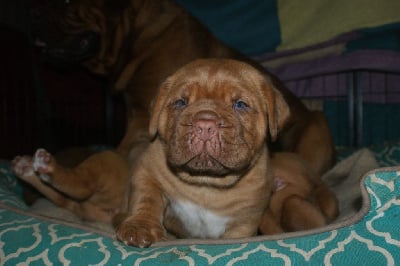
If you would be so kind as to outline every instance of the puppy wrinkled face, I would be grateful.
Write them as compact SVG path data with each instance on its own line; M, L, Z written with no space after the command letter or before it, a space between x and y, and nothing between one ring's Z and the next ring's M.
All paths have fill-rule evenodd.
M168 163L173 171L179 174L187 176L187 172L191 177L202 176L223 177L229 175L239 176L245 173L255 162L260 151L264 147L267 129L267 119L265 98L263 94L265 80L260 74L247 66L223 63L218 60L213 61L207 60L207 64L190 64L179 71L167 80L161 90L162 107L160 111L157 129L160 138L165 145Z

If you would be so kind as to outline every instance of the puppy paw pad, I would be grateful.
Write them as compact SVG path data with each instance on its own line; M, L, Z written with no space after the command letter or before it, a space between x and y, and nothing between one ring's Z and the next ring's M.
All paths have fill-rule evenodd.
M34 175L34 170L32 160L33 159L29 156L16 156L12 161L12 169L13 171L18 177L23 178L28 177Z
M52 155L49 153L44 149L38 149L34 155L33 164L34 171L38 172L40 177L43 181L49 181L50 177L49 174L52 170L51 164L53 159Z
M117 238L122 242L127 245L135 246L140 248L144 248L149 247L152 243L157 242L163 239L163 235L162 230L156 230L150 228L147 228L142 225L138 226L131 224L122 224L120 228L117 231ZM158 233L154 234L155 230Z

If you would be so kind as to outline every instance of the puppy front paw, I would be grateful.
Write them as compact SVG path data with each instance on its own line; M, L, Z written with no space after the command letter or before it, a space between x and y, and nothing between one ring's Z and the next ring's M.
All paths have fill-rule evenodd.
M28 181L31 177L35 177L34 169L33 166L32 157L28 156L16 156L12 161L12 169L15 174L16 175L23 180Z
M35 153L33 160L33 170L40 174L39 175L40 179L41 179L46 182L50 182L50 173L53 171L54 167L53 168L54 161L53 156L44 149L38 149Z
M137 222L130 220L132 221L128 221L122 222L118 228L116 233L117 239L127 245L136 246L136 247L145 248L156 242L158 242L165 239L165 232L161 225L158 226L154 225L152 226L148 224L141 222Z

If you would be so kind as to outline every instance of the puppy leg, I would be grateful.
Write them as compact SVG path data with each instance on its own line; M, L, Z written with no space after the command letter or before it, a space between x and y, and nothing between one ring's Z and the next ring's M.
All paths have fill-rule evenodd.
M35 171L39 174L39 178L44 182L55 188L57 190L65 194L74 199L79 200L83 200L87 198L93 194L96 188L96 182L91 182L92 178L88 172L78 171L74 168L66 168L58 164L53 156L44 149L38 149L35 154L33 160L33 167Z
M283 228L288 232L293 231L298 231L312 229L318 227L324 226L326 223L325 218L318 208L308 201L296 195L292 195L285 200L283 204L282 209L281 223Z
M166 239L167 235L162 223L165 200L159 187L145 171L139 166L133 174L129 203L130 209L128 210L130 214L121 222L114 219L114 224L117 224L116 233L117 239L126 244L142 248L148 247L153 243Z
M327 222L331 222L338 217L339 213L339 209L338 202L336 195L328 188L328 186L323 183L316 187L314 194L314 201L319 207L319 208L324 215L327 221Z
M35 173L33 165L33 158L28 156L17 156L12 162L12 168L14 172L18 177L34 187L41 193L57 205L61 207L65 207L70 209L74 207L71 207L76 205L76 204L51 187L42 182L39 178Z
M285 232L284 231L278 222L275 216L274 216L269 208L267 208L264 212L259 228L260 233L264 235L270 235L277 234Z

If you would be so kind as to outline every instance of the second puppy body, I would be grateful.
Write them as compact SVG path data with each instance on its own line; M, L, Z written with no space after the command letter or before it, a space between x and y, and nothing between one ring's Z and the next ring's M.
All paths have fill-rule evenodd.
M269 205L264 214L260 227L261 233L267 235L287 232L291 232L311 229L323 226L333 221L339 214L337 197L321 179L318 174L313 171L306 161L294 153L283 152L273 153L271 160L271 164L274 180L274 184Z

